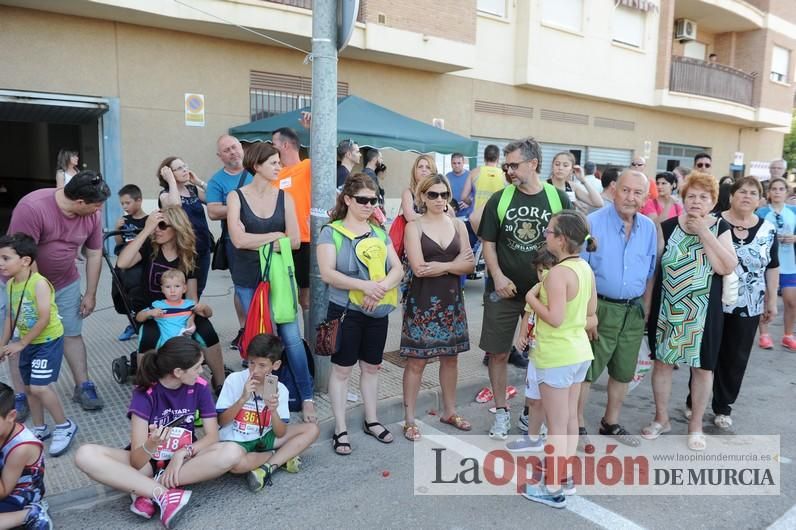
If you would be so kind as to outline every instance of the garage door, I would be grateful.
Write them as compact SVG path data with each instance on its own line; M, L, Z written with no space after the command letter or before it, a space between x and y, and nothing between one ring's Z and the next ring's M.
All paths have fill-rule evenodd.
M484 149L491 144L497 145L500 149L500 154L499 163L503 163L503 148L513 140L506 139L490 138L478 137L473 137L473 139L478 141L478 150L477 165L480 166L484 164L484 157L483 159Z
M540 174L543 179L547 179L551 172L553 158L560 152L571 152L575 157L577 163L585 162L586 147L581 145L554 144L542 143L541 145L542 157L542 162L540 170Z
M586 160L593 162L600 166L610 165L624 168L629 167L632 160L632 150L603 148L595 147L588 147L587 156Z

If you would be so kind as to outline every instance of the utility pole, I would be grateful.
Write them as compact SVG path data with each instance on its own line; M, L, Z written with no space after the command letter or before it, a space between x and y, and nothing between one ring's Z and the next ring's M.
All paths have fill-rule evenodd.
M314 0L312 8L312 121L310 133L310 143L312 166L312 195L310 227L311 233L310 312L310 329L304 331L306 335L314 345L316 327L325 319L327 310L327 289L321 279L317 262L317 243L321 227L328 222L327 211L333 207L336 197L337 94L337 0ZM316 356L315 387L317 391L326 392L331 365L329 358Z

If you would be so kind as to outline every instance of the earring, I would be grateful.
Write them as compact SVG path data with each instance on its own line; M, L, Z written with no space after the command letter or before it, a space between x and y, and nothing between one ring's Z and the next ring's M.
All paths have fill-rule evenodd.
M444 210L444 212L448 213L447 212L449 211L449 207L448 204L446 204Z

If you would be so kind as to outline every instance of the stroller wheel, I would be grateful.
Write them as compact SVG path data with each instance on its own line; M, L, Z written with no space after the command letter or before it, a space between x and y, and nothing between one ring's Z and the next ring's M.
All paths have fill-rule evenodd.
M114 380L119 384L123 384L126 383L129 373L127 357L123 356L113 360L112 365L112 372Z

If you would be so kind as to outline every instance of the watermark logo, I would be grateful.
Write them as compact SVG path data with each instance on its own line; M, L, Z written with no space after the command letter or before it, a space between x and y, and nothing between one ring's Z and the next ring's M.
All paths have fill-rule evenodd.
M780 495L780 436L707 436L707 447L703 452L688 449L688 436L664 436L652 441L643 440L639 448L626 446L607 436L591 436L592 443L582 452L576 452L577 436L553 437L522 451L509 450L506 443L493 440L486 436L470 435L437 435L424 433L423 438L414 444L414 492L419 495L515 495L524 491L527 486L543 483L551 490L558 490L559 484L571 479L580 495L602 495ZM516 441L517 437L510 437L508 442Z

